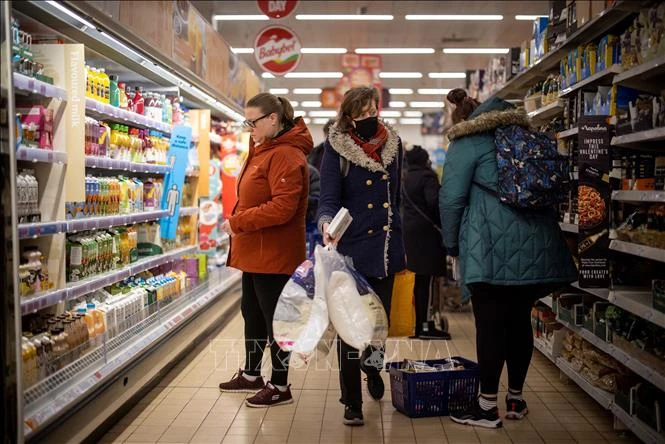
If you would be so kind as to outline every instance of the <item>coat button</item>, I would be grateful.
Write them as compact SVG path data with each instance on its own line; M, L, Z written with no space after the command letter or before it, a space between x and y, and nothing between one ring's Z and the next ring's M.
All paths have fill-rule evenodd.
M370 202L367 206L368 209L372 209L373 208L373 204L371 203Z
M388 175L386 174L385 173L382 177L383 180L388 180Z
M373 181L369 179L366 181L366 185L369 186L371 186L373 182L371 182Z
M373 234L374 230L370 229L367 231L368 236L369 235Z
M389 230L389 226L387 225L383 227L383 230L386 232L390 231Z
M383 207L386 209L390 207L388 206L390 206L388 202L384 202L386 203L383 203Z

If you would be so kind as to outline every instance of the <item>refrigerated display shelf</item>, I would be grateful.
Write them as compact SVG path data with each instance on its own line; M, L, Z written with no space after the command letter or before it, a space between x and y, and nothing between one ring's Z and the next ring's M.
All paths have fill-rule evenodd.
M186 216L190 216L198 214L200 208L196 207L180 207L179 214L179 216L183 217Z
M579 225L575 224L560 222L559 224L561 228L561 230L566 232L573 233L579 233Z
M604 408L609 410L613 403L613 398L611 394L593 385L573 369L565 359L560 357L556 359L556 364L558 368L586 392L590 396Z
M170 251L163 254L144 258L130 265L106 273L91 277L79 282L75 282L67 284L66 288L47 292L21 301L21 314L25 315L36 311L62 302L79 298L104 287L127 278L131 276L158 266L172 261L182 255L196 252L197 246L188 246Z
M86 98L86 113L99 118L124 123L132 124L137 126L162 132L168 134L172 133L172 125L155 120L142 115L107 104L99 102L93 99Z
M648 203L665 203L665 191L642 191L622 190L618 190L612 192L612 200L619 201L637 203L645 202Z
M662 88L662 82L654 81L654 78L665 76L665 56L661 56L620 73L614 79L614 84L620 84L624 86L631 87L643 91L647 91L655 93L659 93Z
M44 163L67 164L67 152L28 147L28 146L21 145L17 150L16 155L16 159L20 161L27 161L35 163L39 162Z
M131 162L127 161L96 156L85 156L85 163L87 168L96 168L110 170L131 171L129 172L140 173L165 174L171 171L171 167L167 165L163 165Z
M168 210L154 210L134 214L93 217L64 221L45 222L33 223L19 224L18 229L19 239L35 238L60 233L74 233L79 231L110 228L110 227L141 223L160 219L168 215Z
M13 74L13 85L15 89L49 98L54 98L66 101L68 96L65 89L31 77L15 72Z
M637 148L635 149L643 148L645 144L663 141L665 140L665 127L658 127L650 130L642 131L620 136L613 137L611 142L612 146L615 146L629 148Z
M612 250L636 256L661 262L665 262L665 249L656 248L644 245L618 240L611 240L609 248Z
M558 115L563 112L563 104L560 100L556 100L556 101L545 106L528 113L528 115L532 121L539 122L545 122Z
M237 270L223 268L211 274L210 281L192 289L175 301L121 334L110 340L102 346L30 388L24 392L25 413L24 420L27 436L62 415L74 405L85 398L94 388L98 387L159 343L162 338L196 316L208 305L221 294L230 289L240 281L241 273Z
M579 127L574 127L567 130L559 132L557 135L558 140L559 139L564 139L571 138L578 135L579 131Z
M584 87L588 87L602 85L603 83L607 83L609 77L611 77L623 71L621 66L615 64L604 70L596 73L566 88L560 92L559 97L562 98Z
M660 374L647 365L612 344L600 338L588 330L571 324L561 319L557 318L557 322L563 325L568 329L574 332L602 351L613 357L617 360L640 376L660 389L665 391L665 375Z
M611 407L611 411L619 421L627 427L641 440L646 444L656 444L665 442L665 437L637 418L624 411L621 407L614 403Z

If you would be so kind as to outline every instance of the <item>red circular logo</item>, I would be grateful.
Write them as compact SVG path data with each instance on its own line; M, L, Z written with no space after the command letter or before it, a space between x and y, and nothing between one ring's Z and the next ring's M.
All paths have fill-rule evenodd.
M293 12L297 5L298 1L296 0L283 0L279 1L257 0L258 5L261 11L270 18L274 19L278 19L283 18L289 15Z
M295 69L299 63L301 58L300 50L301 46L300 41L293 31L288 28L281 26L271 26L262 30L258 35L255 41L254 48L255 58L262 69L275 75L283 75Z

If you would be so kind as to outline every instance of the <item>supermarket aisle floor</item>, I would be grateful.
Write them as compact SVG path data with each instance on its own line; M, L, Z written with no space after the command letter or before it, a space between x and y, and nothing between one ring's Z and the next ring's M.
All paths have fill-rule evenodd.
M342 425L343 406L339 402L338 372L328 369L292 370L291 376L294 404L267 409L252 409L244 405L245 394L221 394L217 387L219 382L231 378L243 360L242 319L239 314L215 338L182 361L164 380L105 436L104 442L214 443L235 444L256 443L409 443L530 443L627 443L640 442L632 438L625 438L613 431L612 417L573 383L560 382L558 369L536 350L524 392L531 411L527 420L516 422L504 421L504 429L495 430L476 429L452 423L449 418L425 418L412 420L395 411L390 402L389 380L385 372L386 396L381 402L373 402L365 391L364 415L366 423L364 427L352 428ZM453 339L449 344L452 354L475 359L473 315L468 312L449 314L450 329ZM428 356L433 357L447 356L445 342L399 341L391 340L388 349L390 360ZM500 390L506 391L505 376Z

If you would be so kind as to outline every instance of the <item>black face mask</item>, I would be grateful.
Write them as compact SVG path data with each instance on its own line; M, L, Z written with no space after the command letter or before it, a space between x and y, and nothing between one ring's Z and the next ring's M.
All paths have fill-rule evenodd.
M361 120L355 120L355 131L361 138L369 140L376 134L378 127L378 116L370 117Z

